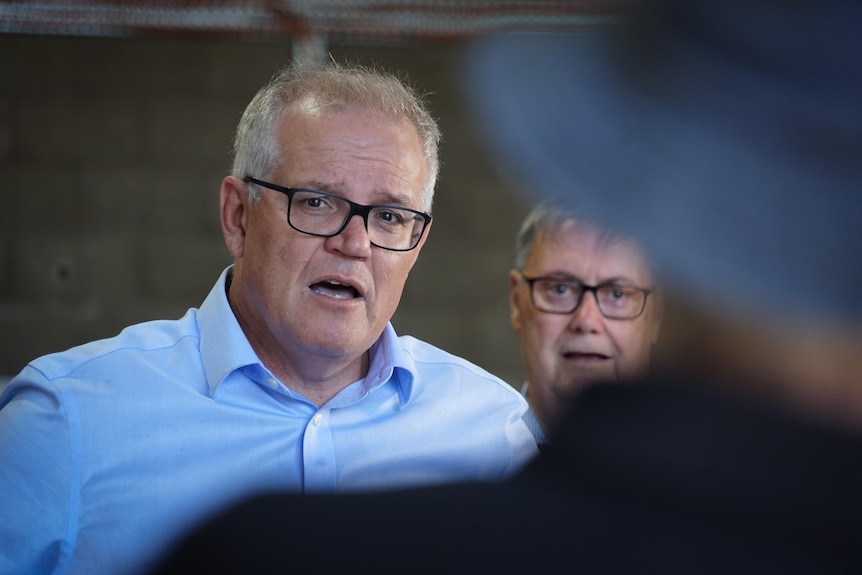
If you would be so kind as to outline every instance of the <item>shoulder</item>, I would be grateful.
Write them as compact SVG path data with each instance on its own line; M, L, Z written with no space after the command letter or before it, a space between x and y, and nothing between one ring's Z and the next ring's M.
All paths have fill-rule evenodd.
M69 376L78 370L98 366L102 366L116 362L118 369L122 368L122 363L127 362L132 358L144 358L149 354L171 350L183 344L189 344L197 347L200 338L196 322L196 308L190 308L182 318L171 320L153 320L129 326L113 337L96 340L59 352L49 354L31 361L27 367L41 373L48 381ZM133 369L135 365L127 364L126 369Z
M453 385L468 385L472 389L484 391L495 390L504 395L513 397L527 404L520 393L502 379L470 361L412 336L399 336L398 341L402 351L414 362L415 374L419 379L431 378L449 383Z

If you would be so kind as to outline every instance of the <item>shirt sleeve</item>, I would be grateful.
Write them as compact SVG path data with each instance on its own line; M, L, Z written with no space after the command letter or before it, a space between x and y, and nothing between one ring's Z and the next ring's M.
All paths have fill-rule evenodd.
M36 370L29 366L0 390L0 574L31 574L63 572L72 550L77 515L77 494L73 494L74 457L70 427L69 406L63 403L60 393Z

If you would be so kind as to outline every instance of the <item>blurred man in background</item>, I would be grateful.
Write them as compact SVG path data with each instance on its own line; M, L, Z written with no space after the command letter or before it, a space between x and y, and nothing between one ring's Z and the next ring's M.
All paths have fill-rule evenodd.
M516 239L515 266L509 275L511 322L520 339L526 379L523 390L532 408L525 419L540 444L546 444L575 395L587 385L599 382L629 381L642 378L649 370L652 348L658 337L661 318L652 276L643 250L632 240L609 232L561 205L543 202L532 209L523 222Z

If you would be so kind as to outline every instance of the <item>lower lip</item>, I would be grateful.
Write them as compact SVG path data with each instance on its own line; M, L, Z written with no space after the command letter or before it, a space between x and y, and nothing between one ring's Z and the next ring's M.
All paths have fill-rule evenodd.
M596 363L606 361L611 358L591 355L563 355L564 359L571 361L592 363Z
M324 293L320 293L309 288L310 293L318 298L322 301L333 303L336 303L340 305L346 305L354 303L358 303L364 301L364 298L360 297L336 297Z

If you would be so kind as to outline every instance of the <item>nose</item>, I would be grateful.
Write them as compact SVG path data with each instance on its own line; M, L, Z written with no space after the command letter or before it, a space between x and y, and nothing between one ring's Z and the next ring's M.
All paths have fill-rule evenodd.
M596 333L601 331L603 323L603 317L598 307L598 303L594 291L584 293L578 306L572 316L569 327L573 331L584 333Z
M361 258L368 257L371 252L371 242L367 231L366 222L361 214L354 214L339 234L326 238L326 244L328 249L340 252L350 257Z

